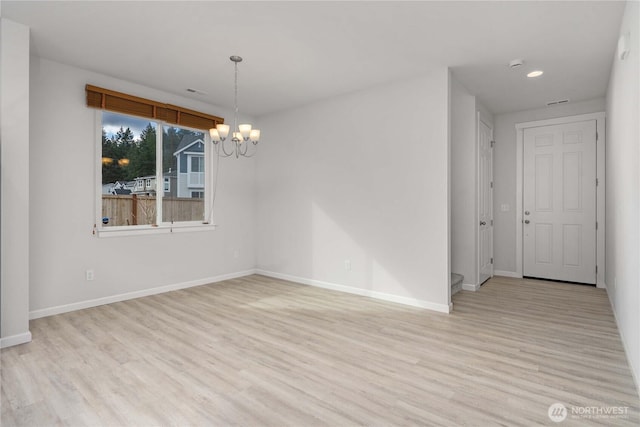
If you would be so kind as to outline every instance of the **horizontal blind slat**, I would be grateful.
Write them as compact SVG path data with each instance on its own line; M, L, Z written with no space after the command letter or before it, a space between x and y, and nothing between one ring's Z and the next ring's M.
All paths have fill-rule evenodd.
M200 112L147 99L94 86L87 84L86 87L87 106L122 113L153 119L160 120L172 124L181 125L199 129L207 130L214 127L218 124L225 123L223 118Z

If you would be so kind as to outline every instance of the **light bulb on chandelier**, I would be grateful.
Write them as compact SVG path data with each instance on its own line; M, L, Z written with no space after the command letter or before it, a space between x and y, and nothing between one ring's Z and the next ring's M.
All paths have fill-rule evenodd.
M255 153L255 149L253 153L249 154L249 143L257 147L260 137L260 129L253 129L251 124L237 124L238 118L238 63L242 61L242 57L233 55L229 59L234 62L235 70L234 101L234 113L233 132L228 124L217 124L216 127L209 130L211 138L217 153L223 157L228 157L235 154L236 158L241 156L246 157L252 157ZM225 147L225 143L231 131L232 136L230 141L232 146L229 152Z

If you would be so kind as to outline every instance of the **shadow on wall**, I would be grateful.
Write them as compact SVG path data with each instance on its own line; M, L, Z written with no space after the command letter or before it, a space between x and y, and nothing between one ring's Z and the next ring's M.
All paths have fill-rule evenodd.
M258 265L261 269L350 287L401 298L438 310L448 311L450 298L448 176L449 142L449 70L441 66L418 78L389 83L261 118L260 126L266 135L274 135L273 143L264 146L257 164L260 247ZM289 236L288 248L280 248L281 234Z
M446 103L425 89L442 80L427 78L421 80L399 83L334 99L272 116L261 125L265 134L276 135L278 139L262 147L258 163L258 191L260 247L258 265L261 270L411 299L447 305L449 277L447 261L446 227L448 215L446 203L446 140L442 133L441 118L446 116ZM415 123L399 138L396 122Z

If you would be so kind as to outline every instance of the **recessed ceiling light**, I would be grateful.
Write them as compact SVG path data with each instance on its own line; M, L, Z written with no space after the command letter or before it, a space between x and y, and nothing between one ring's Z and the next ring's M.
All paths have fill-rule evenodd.
M532 78L538 77L542 75L544 72L540 70L536 70L527 74L527 77Z

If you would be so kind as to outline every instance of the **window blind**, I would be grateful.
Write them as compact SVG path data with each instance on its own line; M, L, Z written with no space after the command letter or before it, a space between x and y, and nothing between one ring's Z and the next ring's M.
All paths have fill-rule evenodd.
M180 107L130 95L86 84L87 106L111 111L126 114L159 120L169 123L198 129L207 130L217 126L215 125L225 123L223 118Z

